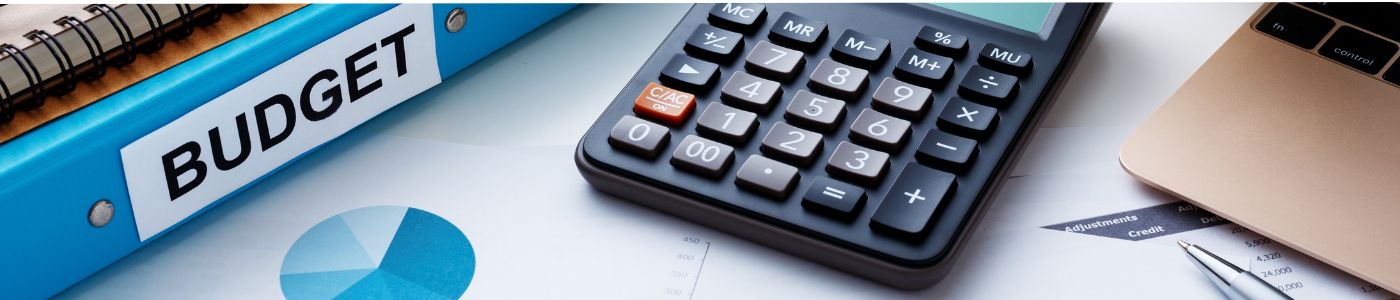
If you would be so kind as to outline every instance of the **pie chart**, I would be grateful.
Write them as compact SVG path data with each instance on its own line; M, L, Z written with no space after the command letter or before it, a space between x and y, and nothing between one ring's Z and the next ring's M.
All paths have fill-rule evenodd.
M472 279L475 267L474 252L466 236L450 222L436 215L420 209L398 206L375 206L352 210L329 218L312 227L293 244L284 258L280 273L281 287L285 298L293 299L459 299Z

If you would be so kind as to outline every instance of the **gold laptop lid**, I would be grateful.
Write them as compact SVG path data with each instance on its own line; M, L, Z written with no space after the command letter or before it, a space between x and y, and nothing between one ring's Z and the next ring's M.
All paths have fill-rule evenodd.
M1266 4L1245 24L1124 143L1119 157L1124 169L1146 183L1166 191L1392 291L1400 291L1400 173L1400 87L1320 56L1318 48L1304 49L1256 30L1254 26L1274 6Z

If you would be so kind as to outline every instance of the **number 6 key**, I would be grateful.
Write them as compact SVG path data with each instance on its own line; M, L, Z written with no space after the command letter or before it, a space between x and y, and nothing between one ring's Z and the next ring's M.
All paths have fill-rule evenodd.
M850 127L852 140L865 145L892 152L900 148L909 135L911 124L910 122L877 112L868 108L863 110Z

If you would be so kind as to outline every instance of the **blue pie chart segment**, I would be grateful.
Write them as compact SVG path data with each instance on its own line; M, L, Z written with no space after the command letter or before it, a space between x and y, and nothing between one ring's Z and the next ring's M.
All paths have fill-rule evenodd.
M474 252L467 238L456 226L436 215L419 209L396 206L377 206L353 210L330 218L312 227L293 244L283 261L280 278L283 294L289 299L386 299L457 299L464 293L474 274L475 264Z

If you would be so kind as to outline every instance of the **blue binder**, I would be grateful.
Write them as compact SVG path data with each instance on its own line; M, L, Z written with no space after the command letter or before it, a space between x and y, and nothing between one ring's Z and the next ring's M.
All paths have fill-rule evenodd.
M15 299L41 298L51 296L138 248L301 157L302 153L184 216L171 225L144 229L147 233L139 233L128 180L131 170L124 170L122 151L173 124L191 119L195 112L262 76L270 76L276 68L344 32L394 11L400 5L332 5L312 4L106 98L0 146L0 244L0 298ZM569 5L432 4L431 8L431 28L415 28L421 33L432 32L438 82L573 7ZM98 228L89 222L88 211L101 200L109 201L114 212L110 222ZM458 7L466 13L466 24L461 31L449 32L447 17ZM390 60L378 64L380 77L393 76ZM371 69L347 57L346 69L351 71ZM394 47L390 36L378 45L385 50ZM393 89L386 78L379 92ZM360 105L349 96L342 106ZM347 89L372 90L369 83ZM313 149L335 137L338 133L314 145ZM310 96L329 100L327 94Z

